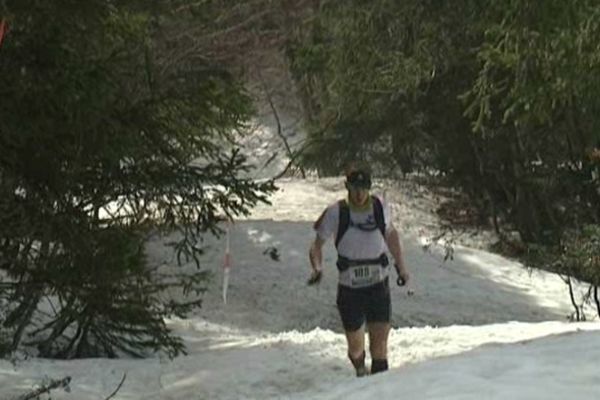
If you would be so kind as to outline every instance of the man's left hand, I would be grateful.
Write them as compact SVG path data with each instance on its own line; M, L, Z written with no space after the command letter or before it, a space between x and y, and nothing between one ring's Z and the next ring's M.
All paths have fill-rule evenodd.
M398 275L397 282L398 286L405 286L408 282L410 278L410 276L407 270L404 266L400 266L397 264L394 265Z

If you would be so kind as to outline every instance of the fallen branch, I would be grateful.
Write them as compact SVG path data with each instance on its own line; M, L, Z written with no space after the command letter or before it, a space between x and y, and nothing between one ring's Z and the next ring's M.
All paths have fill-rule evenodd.
M33 399L38 398L41 394L48 393L52 390L58 388L67 388L71 380L71 376L68 376L59 380L53 380L49 382L51 383L46 384L35 390L26 394L20 396L15 399L17 400L29 400Z

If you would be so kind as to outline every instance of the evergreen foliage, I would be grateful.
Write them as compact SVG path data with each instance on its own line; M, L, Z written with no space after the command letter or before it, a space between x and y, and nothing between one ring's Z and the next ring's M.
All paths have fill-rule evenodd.
M317 143L307 151L303 162L325 174L338 174L344 163L357 158L372 160L382 173L397 165L404 173L419 170L439 171L468 194L483 216L489 216L501 238L507 238L509 231L517 230L521 239L520 249L540 245L557 260L563 255L560 244L566 232L582 232L583 226L598 224L600 217L600 135L599 69L600 51L598 44L600 5L588 0L535 2L526 0L504 2L464 0L451 2L374 0L323 2L315 17L318 34L306 35L300 43L294 43L289 56L299 83L318 81L304 88L312 94L304 99L305 107L317 113L310 121L309 129ZM583 265L573 276L592 278ZM590 235L582 235L584 243Z
M153 233L179 231L181 240L174 245L180 261L198 260L205 232L220 233L218 220L246 214L275 188L271 182L258 183L244 177L249 168L230 137L254 113L249 96L224 62L233 63L237 72L263 60L258 43L265 43L269 54L281 46L298 89L310 138L298 162L323 174L338 174L349 161L367 160L380 172L436 170L465 192L483 217L489 218L502 239L515 229L521 240L517 247L535 265L590 282L597 296L599 270L597 246L600 217L600 57L600 6L591 0L508 1L474 0L439 1L427 0L240 1L145 1L1 0L0 14L10 25L0 50L0 350L5 354L26 343L37 346L41 355L57 357L141 355L161 348L172 356L184 351L181 341L168 331L163 317L184 314L199 305L207 277L205 273L164 275L145 261L143 245ZM193 295L181 303L167 295L177 290Z
M207 272L165 274L145 262L143 245L154 232L179 231L181 239L175 246L180 261L198 259L204 233L220 233L219 220L245 214L275 189L271 182L260 183L244 177L249 168L231 140L231 132L240 128L253 112L250 101L239 82L222 66L177 36L197 17L184 8L189 2L154 2L152 6L134 0L115 3L107 0L71 1L8 0L1 3L0 14L6 16L12 27L0 50L0 289L3 311L0 315L6 353L26 344L37 346L40 355L52 357L115 356L124 353L141 356L149 351L164 350L171 357L184 351L182 341L171 334L163 319L168 315L183 315L199 305L206 285ZM176 289L191 295L185 301L167 294Z

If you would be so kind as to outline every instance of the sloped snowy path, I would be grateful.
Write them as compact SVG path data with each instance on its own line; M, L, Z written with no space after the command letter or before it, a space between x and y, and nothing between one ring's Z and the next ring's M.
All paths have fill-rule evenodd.
M53 391L52 399L106 399L126 372L127 378L115 399L263 399L267 398L314 399L370 398L445 399L533 399L594 398L600 391L597 362L600 356L599 323L567 324L566 317L571 311L566 290L560 278L540 271L529 273L518 263L477 249L457 246L454 259L443 264L441 248L425 253L420 246L435 226L434 201L427 193L391 185L377 189L398 204L393 205L397 227L403 232L407 263L413 277L411 297L405 288L393 289L394 327L390 336L390 372L356 380L345 356L346 349L335 306L336 276L333 245L326 245L326 274L319 288L305 286L308 273L307 248L313 237L311 224L325 206L343 195L341 179L287 180L280 182L281 190L273 197L273 206L260 206L248 220L237 221L230 234L233 261L227 305L222 303L221 286L224 239L207 238L202 267L213 272L215 278L206 294L204 307L189 319L168 321L171 327L185 339L190 354L171 361L160 356L143 360L115 360L99 359L64 361L31 359L15 363L0 361L0 400L25 392L43 379L72 376L71 392ZM170 238L156 238L147 246L151 263L167 268L176 268L171 250L163 244ZM276 248L279 260L271 259L269 252ZM546 336L588 330L563 336ZM190 264L181 268L196 268Z

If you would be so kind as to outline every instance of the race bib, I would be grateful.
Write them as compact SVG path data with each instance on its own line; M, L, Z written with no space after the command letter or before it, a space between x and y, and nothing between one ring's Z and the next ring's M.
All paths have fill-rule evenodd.
M350 287L362 287L372 285L381 281L381 266L377 265L359 265L357 266L352 266L347 270L350 276Z

